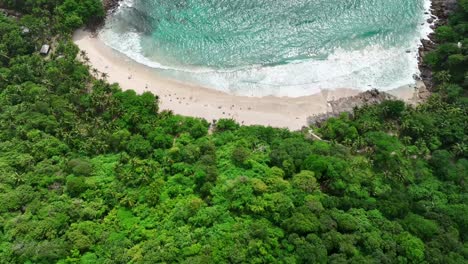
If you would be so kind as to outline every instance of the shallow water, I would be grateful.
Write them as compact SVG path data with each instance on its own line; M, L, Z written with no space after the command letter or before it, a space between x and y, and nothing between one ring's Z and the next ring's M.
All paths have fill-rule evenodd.
M320 89L341 87L361 89L376 88L387 90L414 82L413 76L418 73L416 56L419 39L428 33L428 25L423 25L428 4L427 0L216 0L128 0L123 2L120 8L107 22L100 35L106 44L139 62L158 69L165 75L182 80L192 82L236 94L260 96L266 95L297 96L312 94Z

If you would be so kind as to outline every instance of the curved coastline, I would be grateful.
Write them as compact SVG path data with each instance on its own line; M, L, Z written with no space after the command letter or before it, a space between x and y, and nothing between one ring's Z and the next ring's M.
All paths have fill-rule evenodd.
M211 89L179 82L162 77L154 69L138 63L110 48L88 31L79 30L74 34L73 39L80 49L86 52L90 60L91 66L99 71L108 75L107 80L112 83L118 83L123 90L132 89L139 93L149 91L159 96L160 110L170 110L177 114L204 118L210 122L223 118L232 118L241 124L248 125L261 125L293 129L298 130L307 125L310 116L325 114L331 112L335 112L330 102L347 97L356 96L363 91L344 88L339 88L332 90L324 90L314 95L299 97L257 97L237 96ZM415 86L406 86L387 93L409 102L415 102Z
M317 93L322 89L331 89L345 87L364 91L371 88L387 91L409 84L414 84L414 76L419 75L418 64L418 50L421 38L426 38L431 31L428 23L424 23L431 15L423 14L424 10L429 10L430 0L417 0L407 8L418 15L406 21L412 25L410 30L389 26L391 20L377 19L374 26L385 28L389 27L388 31L397 35L374 35L373 40L359 37L364 30L373 28L369 23L353 22L356 32L348 32L350 28L345 27L346 36L351 40L344 42L327 42L326 47L320 48L321 53L282 63L263 63L264 55L245 65L241 63L224 67L222 62L211 64L211 58L204 63L196 60L212 52L218 54L216 47L207 46L203 51L195 48L194 52L195 61L191 61L191 56L182 51L176 54L168 46L173 45L175 50L179 50L180 42L183 38L188 46L193 44L191 32L188 36L178 34L172 27L164 27L160 29L162 35L168 35L180 41L168 42L163 39L160 40L163 46L160 50L152 46L153 37L148 37L153 34L147 20L155 19L149 11L145 14L143 1L125 0L107 22L105 27L99 32L99 38L109 46L140 63L156 69L163 75L169 78L238 95L263 97L269 95L278 96L297 97L311 95ZM385 5L382 9L370 7L369 1L364 1L353 8L347 7L351 10L369 11L372 17L385 17L382 12L388 11L391 18L395 18L395 9ZM236 50L238 55L225 57L228 62L233 58L246 56L247 61L251 60L250 49L239 49L234 42L229 50ZM321 32L328 32L330 39L343 39L335 30L321 30L323 24L317 22L319 28L308 28ZM333 19L330 23L346 24L350 21L360 21L351 15L343 15L342 19ZM261 39L256 42L247 41L251 47L266 45ZM288 35L287 39L280 39L276 42L288 42L295 43L296 39ZM268 45L273 51L279 48L267 38ZM308 41L320 46L315 37L311 37ZM177 55L188 63L177 63ZM307 50L311 49L305 42L301 42ZM336 10L340 10L341 4L337 4ZM187 29L182 27L180 31L185 33ZM240 22L239 27L245 28L244 24ZM288 50L288 45L281 47ZM223 51L219 57L224 58ZM289 21L285 17L281 21ZM134 26L141 22L142 26ZM226 28L229 33L232 28ZM162 20L166 19L162 13Z
M108 75L108 81L112 83L118 83L123 90L132 89L139 93L149 91L159 96L160 110L171 110L176 114L204 118L210 122L223 118L232 118L241 124L248 125L261 125L288 128L292 130L298 130L312 122L331 116L343 111L350 111L345 108L336 108L336 102L350 101L346 105L358 105L363 104L356 95L364 94L362 90L348 89L343 87L329 90L323 90L313 95L297 97L276 97L272 96L258 97L239 96L204 87L177 81L161 75L155 69L136 62L125 55L109 47L94 34L85 30L80 30L74 33L73 39L80 49L85 51L90 59L91 66L99 71ZM424 64L420 61L421 76L422 82L418 81L414 84L404 86L386 92L409 103L416 103L427 97L427 91L424 84L431 86L426 77L428 73L424 68ZM431 13L435 15L446 7L443 4L451 0L432 0ZM119 5L119 0L105 0L108 13L113 12ZM443 22L443 17L434 24L433 28ZM419 54L426 49L423 41Z

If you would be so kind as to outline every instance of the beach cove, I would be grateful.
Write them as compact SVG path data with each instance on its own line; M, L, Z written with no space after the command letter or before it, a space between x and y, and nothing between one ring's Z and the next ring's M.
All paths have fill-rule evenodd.
M421 53L429 50L425 44L438 21L429 10L439 16L438 11L441 4L435 1L431 10L429 1L424 1L424 20L415 24L416 20L411 20L412 25L417 25L418 31L406 37L407 46L380 50L380 44L360 50L330 54L327 59L308 60L278 65L240 69L231 72L201 67L181 69L172 68L160 63L157 59L166 56L161 54L152 60L144 56L150 55L142 49L141 43L133 41L142 38L135 35L141 28L151 29L150 24L130 23L134 17L133 13L143 2L130 0L126 1L110 1L110 14L104 27L93 33L83 30L75 32L73 39L80 49L86 53L91 67L106 75L109 82L118 83L123 90L132 89L139 93L149 91L159 96L160 110L169 110L176 114L198 117L214 122L222 118L231 118L244 125L261 125L286 128L297 130L314 122L344 112L352 112L352 107L362 105L370 102L377 103L385 99L400 99L411 104L416 104L428 96L426 87L431 87L430 73L419 60ZM273 85L264 87L262 82L249 82L258 78L263 79ZM370 99L376 94L364 92L375 88L382 94ZM399 38L393 33L380 37ZM412 12L416 12L417 5L412 6ZM193 56L206 56L202 52ZM147 39L145 43L152 45L151 40ZM225 79L235 76L242 79ZM355 8L369 9L361 5ZM362 42L365 38L351 41ZM118 22L127 17L127 22ZM298 81L304 85L293 85ZM402 62L401 67L394 62ZM392 9L393 15L399 13ZM382 34L375 33L376 38ZM208 54L214 50L206 50ZM226 58L231 61L232 56Z
M107 74L107 80L111 83L118 83L123 90L134 90L138 93L151 92L159 96L159 105L161 110L169 110L176 114L203 118L210 122L223 118L231 118L244 125L263 125L298 130L308 125L307 121L310 116L324 114L333 110L330 102L336 100L360 94L362 91L354 89L340 88L329 90L323 90L319 93L313 95L300 97L276 97L272 96L260 97L237 96L211 89L179 82L172 80L160 75L152 68L136 62L106 45L91 32L80 30L74 33L73 39L76 45L87 54L91 66L100 72ZM414 102L418 92L415 85L410 85L386 92L408 102Z

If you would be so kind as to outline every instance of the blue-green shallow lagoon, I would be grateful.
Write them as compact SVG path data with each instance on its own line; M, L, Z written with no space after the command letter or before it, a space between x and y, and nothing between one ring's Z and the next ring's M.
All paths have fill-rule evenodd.
M109 18L100 36L106 44L139 62L157 69L166 76L236 94L260 96L270 95L285 96L299 96L313 94L321 89L344 88L354 88L364 90L372 87L387 90L414 83L414 75L419 73L417 66L417 50L420 38L425 37L429 31L425 13L429 5L428 0L170 0L124 0L118 11Z

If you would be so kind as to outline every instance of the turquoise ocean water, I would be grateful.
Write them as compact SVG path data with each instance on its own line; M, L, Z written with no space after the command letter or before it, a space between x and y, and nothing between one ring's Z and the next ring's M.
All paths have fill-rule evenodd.
M425 22L427 18L428 0L170 0L125 0L117 12L110 17L99 37L108 45L133 59L156 69L167 76L236 94L260 96L268 95L297 96L312 94L323 88L355 88L364 90L371 87L386 90L415 82L413 76L418 73L417 64L417 50L419 39L427 35L429 28Z

